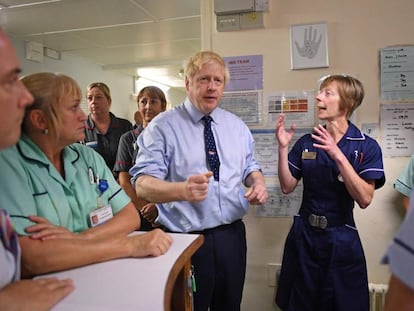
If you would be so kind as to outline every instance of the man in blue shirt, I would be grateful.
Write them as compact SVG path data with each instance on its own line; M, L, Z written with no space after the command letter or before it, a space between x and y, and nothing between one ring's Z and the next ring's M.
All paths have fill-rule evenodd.
M139 150L136 163L130 172L136 182L137 193L148 201L157 203L158 216L156 222L173 232L196 232L204 235L205 242L192 258L197 286L194 296L194 310L240 310L246 265L246 243L245 228L242 218L247 212L249 204L264 204L268 196L263 175L257 162L254 157L254 141L249 129L240 118L218 107L225 85L229 78L228 70L222 58L214 52L202 51L190 58L186 68L185 84L188 98L179 106L156 117L138 138ZM211 167L207 159L203 133L205 116L212 117L211 126L217 150L208 150L207 155L218 155L218 166ZM243 184L249 188L245 193ZM214 179L211 171L215 171Z

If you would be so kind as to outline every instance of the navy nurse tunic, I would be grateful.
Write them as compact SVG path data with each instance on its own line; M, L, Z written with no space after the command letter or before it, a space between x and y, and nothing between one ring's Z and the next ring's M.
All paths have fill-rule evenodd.
M318 311L349 310L369 310L369 296L366 264L361 242L353 218L354 201L348 192L343 181L336 164L325 151L314 147L310 133L300 138L289 153L289 167L292 174L298 180L303 179L303 197L301 206L286 240L282 266L276 298L276 302L284 311L291 310L301 311L312 310ZM381 150L377 142L363 133L353 124L349 122L349 127L342 139L338 142L338 146L352 165L360 177L366 180L375 180L375 189L381 187L385 182ZM323 229L319 227L311 226L309 219L310 214L326 217L327 227Z

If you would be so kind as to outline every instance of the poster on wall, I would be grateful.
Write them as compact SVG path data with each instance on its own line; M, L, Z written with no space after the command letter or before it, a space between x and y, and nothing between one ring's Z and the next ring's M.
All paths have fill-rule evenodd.
M266 183L269 196L266 205L256 206L255 212L256 216L265 217L285 217L295 215L301 203L303 187L301 181L293 192L288 194L283 194L278 183L278 147L275 135L275 129L251 129L251 131L255 141L255 158L258 162L267 181ZM312 128L297 128L288 148L292 148L296 141L305 134L311 132Z
M261 167L263 174L267 177L271 176L275 177L277 176L278 158L278 146L277 141L275 135L275 129L267 129L251 129L251 132L255 141L255 157ZM296 141L302 136L308 133L312 132L312 128L296 128L293 136L292 140L289 145L289 148L292 148Z
M268 126L274 126L278 118L281 113L285 114L285 119L286 127L290 127L293 123L300 127L313 127L315 122L315 90L305 90L303 91L294 91L272 92L266 94L266 104L268 113L266 122Z
M382 151L384 156L393 157L407 157L414 154L414 103L399 103L395 104L385 104L381 105L381 121Z
M381 66L381 96L383 101L399 101L414 100L414 46L397 46L393 47L382 48L380 52Z
M274 185L268 185L267 189L269 196L266 204L257 206L255 210L255 215L259 217L290 217L296 215L299 209L302 199L303 186L301 182L299 182L294 192L286 195L281 192L280 186Z
M328 48L328 39L327 22L322 22L320 23L292 25L290 27L290 31L291 63L292 70L299 69L329 67Z
M226 92L234 91L257 90L263 90L263 55L248 55L246 56L223 57L224 60L229 70L230 76L230 80L227 84L225 88Z
M275 136L275 129L252 129L251 131L255 141L255 157L259 164L263 172L264 176L277 176L277 161L278 163L277 142Z
M241 118L247 125L255 125L260 123L260 119L259 104L261 101L261 92L253 91L255 92L238 92L224 93L220 101L220 107L235 114Z

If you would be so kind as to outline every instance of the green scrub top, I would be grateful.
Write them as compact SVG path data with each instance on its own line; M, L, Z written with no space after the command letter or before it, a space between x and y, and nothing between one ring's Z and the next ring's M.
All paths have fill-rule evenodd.
M414 182L414 155L412 155L402 172L401 172L399 177L398 177L394 183L394 188L399 192L407 197L410 197L410 194L413 188Z
M73 232L81 232L90 228L89 213L97 208L99 193L97 179L104 179L108 181L109 187L101 196L102 205L110 204L114 215L129 203L130 199L117 183L102 157L92 149L80 144L73 144L65 147L62 152L65 177L60 174L42 151L24 134L17 145L0 152L0 207L6 209L9 213L17 233L21 235L27 235L23 229L34 224L26 217L30 215L37 215L48 219L52 224L65 227Z

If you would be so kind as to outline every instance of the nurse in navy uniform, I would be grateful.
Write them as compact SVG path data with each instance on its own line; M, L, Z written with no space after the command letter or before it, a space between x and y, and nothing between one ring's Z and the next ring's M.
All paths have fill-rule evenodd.
M384 185L385 181L381 149L376 141L363 133L348 120L352 113L362 102L364 94L363 84L353 77L341 75L332 75L323 80L316 98L318 118L326 124L316 126L312 132L301 137L288 153L289 144L293 137L295 126L286 131L284 125L284 115L280 116L276 124L276 134L279 158L278 169L280 184L283 194L293 192L301 178L303 182L303 200L286 240L281 271L275 303L284 311L369 311L369 297L366 262L362 246L353 216L354 203L364 210L372 201L374 190Z

